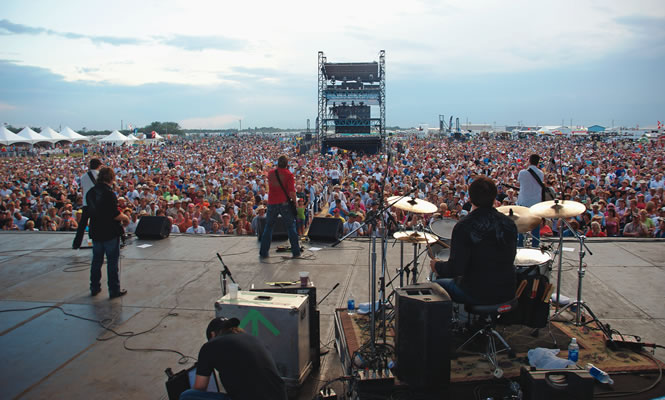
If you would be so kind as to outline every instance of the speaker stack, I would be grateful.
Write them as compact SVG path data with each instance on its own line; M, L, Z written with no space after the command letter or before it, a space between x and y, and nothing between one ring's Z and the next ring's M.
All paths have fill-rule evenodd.
M335 218L315 217L310 225L308 232L308 236L312 241L329 242L334 242L342 236L343 230L343 225L341 219Z
M411 386L418 388L435 388L448 385L450 381L450 357L452 302L447 292L437 284L428 282L403 287L396 289L396 323L395 342L397 377Z
M279 215L273 227L273 231L272 238L273 241L278 240L283 240L288 238L288 235L285 222L283 216ZM259 238L262 237L264 229L265 229L266 223L267 218L263 218L259 220L258 228Z
M163 239L169 236L171 231L171 224L168 218L164 216L144 216L139 219L139 221L134 234L140 239L156 240Z

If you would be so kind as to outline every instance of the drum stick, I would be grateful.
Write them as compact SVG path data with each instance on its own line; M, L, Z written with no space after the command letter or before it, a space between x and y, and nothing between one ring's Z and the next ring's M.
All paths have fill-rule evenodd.
M427 241L427 236L425 236L426 240L426 244L428 252L430 259L434 260L435 258L435 257L431 249L431 248L430 244L428 239Z
M537 291L539 284L539 279L534 279L532 287L532 292L530 297L531 299L535 299L537 292Z
M516 292L516 298L519 298L527 284L527 280L522 280Z
M548 303L550 302L550 298L553 292L554 288L553 284L550 284L546 296L543 297L543 302Z

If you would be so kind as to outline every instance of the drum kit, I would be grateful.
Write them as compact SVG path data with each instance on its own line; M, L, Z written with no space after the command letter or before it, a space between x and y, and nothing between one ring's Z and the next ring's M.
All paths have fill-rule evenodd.
M379 299L376 298L377 269L376 236L372 235L370 251L370 304L386 304L386 287L399 276L400 288L405 284L404 276L406 273L406 284L416 284L418 280L418 259L426 251L432 260L448 260L450 253L450 245L457 220L449 218L434 219L426 227L421 223L408 230L403 228L393 234L393 238L400 243L400 266L395 277L386 284L385 280L387 269L387 239L385 235L385 224L390 217L386 213L389 208L394 207L413 214L435 214L439 208L430 202L407 195L390 197L374 218L381 216L379 224L383 224L381 269L379 279ZM566 220L577 216L585 212L586 208L582 203L566 200L554 200L538 203L529 208L513 205L498 207L497 211L513 219L519 233L528 237L530 232L539 226L543 218L559 221L561 227L566 226L580 242L577 300L559 309L559 305L562 267L563 235L559 236L559 246L553 254L543 248L518 248L514 262L518 274L536 274L549 279L554 261L558 258L558 268L555 303L557 310L548 320L549 322L569 307L576 307L576 325L582 325L581 311L583 307L606 335L610 338L606 329L582 300L582 280L584 276L586 265L583 261L585 250L592 254L584 242L585 237L577 233ZM375 312L370 312L370 338L369 345L372 353L376 352L376 321ZM413 260L404 266L404 243L413 245ZM385 307L380 307L380 326L383 331L384 345L386 337L386 314ZM354 232L350 232L335 242L334 247ZM434 280L433 272L427 280ZM426 246L426 250L420 251L422 245Z
M558 249L553 253L545 249L521 247L517 249L514 263L518 273L534 273L549 279L554 262L558 259L558 266L555 301L556 312L552 317L556 317L568 308L576 307L575 325L583 325L581 311L583 307L594 320L599 321L582 299L582 283L586 267L584 262L585 250L592 254L584 242L586 236L578 234L568 223L567 219L578 216L586 211L585 204L567 200L552 200L538 203L530 207L511 205L498 207L497 211L509 217L514 221L519 233L529 236L531 231L540 225L542 218L560 222L562 229L565 225L580 244L579 257L577 300L560 309L560 293L563 252L563 234L559 235ZM404 230L393 233L393 237L401 242L400 261L400 286L403 285L402 273L406 271L408 284L409 276L409 265L413 265L412 270L412 283L417 283L419 250L419 246L426 244L429 258L446 261L450 255L450 242L457 220L446 218L432 220L427 229L420 225L412 230ZM424 200L399 196L395 196L388 199L393 206L409 213L430 214L437 212L437 206ZM414 247L413 260L404 267L403 243L411 243Z

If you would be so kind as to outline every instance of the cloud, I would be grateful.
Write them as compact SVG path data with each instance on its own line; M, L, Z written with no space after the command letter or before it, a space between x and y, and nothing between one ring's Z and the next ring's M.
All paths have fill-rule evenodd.
M166 45L190 51L200 51L208 49L219 50L242 50L247 46L248 42L244 40L225 37L223 36L200 36L176 35L168 38L161 38L160 42Z
M0 111L6 111L13 110L17 109L17 107L13 105L6 103L0 102Z
M238 124L238 120L242 119L242 117L237 115L215 115L215 116L196 118L191 118L180 121L180 126L186 129L215 129L228 128L232 124Z
M8 20L4 19L0 21L0 35L22 34L29 35L38 35L43 34L60 37L68 39L86 39L96 44L108 44L116 46L123 45L136 45L145 43L145 41L137 38L121 37L105 36L87 35L70 32L62 32L40 27L34 27L26 25L13 23Z

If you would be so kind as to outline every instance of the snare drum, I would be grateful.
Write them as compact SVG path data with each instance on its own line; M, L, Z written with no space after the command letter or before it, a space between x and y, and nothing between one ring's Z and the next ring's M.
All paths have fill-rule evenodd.
M541 251L540 249L532 248L518 248L515 258L514 264L516 268L516 272L518 275L526 273L533 275L545 276L549 280L551 274L553 258L551 253L548 251Z
M454 226L456 225L458 221L454 219L448 218L443 218L435 220L430 223L429 227L431 231L442 239L451 239Z

